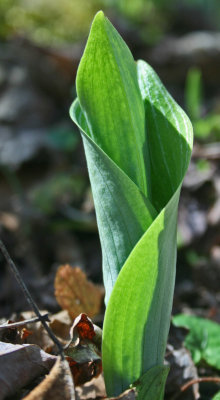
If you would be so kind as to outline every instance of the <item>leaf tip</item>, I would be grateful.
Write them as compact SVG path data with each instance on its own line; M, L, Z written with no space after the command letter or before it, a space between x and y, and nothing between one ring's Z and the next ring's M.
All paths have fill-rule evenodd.
M105 16L103 11L101 10L97 12L94 18L94 20L100 19L101 20L105 19Z
M96 13L92 22L90 34L91 32L95 26L100 25L100 26L104 24L106 20L106 18L104 12L101 10Z

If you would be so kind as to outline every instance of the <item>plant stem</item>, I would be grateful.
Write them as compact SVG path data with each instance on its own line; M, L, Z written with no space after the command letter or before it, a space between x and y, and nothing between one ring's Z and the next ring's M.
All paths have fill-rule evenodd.
M57 347L62 360L64 360L65 359L62 346L61 344L50 328L45 320L45 318L41 313L32 297L19 272L15 264L9 254L6 248L1 239L0 240L0 249L8 264L17 282L22 290L27 301L29 305L34 311L38 318L41 322L50 337Z

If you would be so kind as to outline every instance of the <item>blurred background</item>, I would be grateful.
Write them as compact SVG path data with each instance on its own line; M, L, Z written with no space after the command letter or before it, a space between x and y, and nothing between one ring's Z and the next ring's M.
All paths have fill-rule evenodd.
M95 13L102 8L127 43L136 59L142 58L153 66L172 95L187 112L193 123L195 134L195 143L191 165L183 186L180 202L178 236L177 282L174 303L174 313L193 309L196 314L211 318L220 322L220 174L220 0L53 0L1 0L0 7L0 235L19 268L30 290L40 307L54 312L59 309L54 297L53 281L57 267L65 263L81 267L93 282L102 283L101 253L91 192L80 134L69 118L69 107L75 96L75 79L77 67L88 35L90 25ZM0 316L8 316L13 312L26 309L26 303L0 254Z

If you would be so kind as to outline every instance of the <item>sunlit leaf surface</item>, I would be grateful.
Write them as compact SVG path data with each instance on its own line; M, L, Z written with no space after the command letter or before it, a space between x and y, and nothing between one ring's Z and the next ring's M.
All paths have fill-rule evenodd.
M178 201L181 185L189 163L192 147L192 129L189 119L168 93L156 74L148 64L143 61L135 63L128 48L112 25L101 12L95 16L85 51L80 64L77 76L77 90L78 98L71 107L71 117L81 130L94 198L103 256L103 272L107 306L104 323L102 352L105 382L109 396L117 396L153 367L162 366L169 327L175 276L176 254L176 228Z

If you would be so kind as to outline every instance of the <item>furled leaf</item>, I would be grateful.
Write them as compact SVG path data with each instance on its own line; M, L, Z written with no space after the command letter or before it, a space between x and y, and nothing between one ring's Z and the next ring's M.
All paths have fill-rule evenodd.
M152 200L153 204L159 211L165 207L180 185L187 170L191 155L193 140L192 126L188 118L184 112L168 92L151 66L145 62L140 60L137 64L137 68L139 84L143 100L145 105L146 119L146 133L149 143L149 147L151 175Z
M55 294L57 301L63 309L68 310L69 314L73 319L82 312L86 313L91 317L99 313L103 296L103 292L99 287L95 285L91 282L87 280L85 273L78 267L72 268L68 264L59 267L56 274L55 281Z
M126 389L130 383L134 381L150 368L163 362L169 326L175 276L176 254L176 231L177 209L181 184L190 159L192 140L192 131L190 123L187 117L166 91L158 77L146 63L139 62L140 85L145 104L151 102L152 106L146 108L146 121L148 121L148 136L155 135L158 139L153 139L150 145L152 157L158 153L156 165L152 164L152 194L159 209L164 206L159 214L134 248L125 263L119 275L113 290L106 312L103 333L103 365L107 390L113 389L113 394ZM172 162L168 161L165 169L164 155L172 157ZM157 174L160 193L157 192L156 181ZM111 369L107 367L111 361ZM173 185L169 184L172 179ZM154 86L154 90L149 91Z
M173 317L172 321L175 326L188 328L190 330L188 335L187 335L184 343L187 348L191 351L194 362L197 363L201 361L204 361L211 366L220 369L220 325L212 321L203 318L187 315L180 314Z
M92 186L101 243L102 247L103 265L103 276L106 294L106 303L107 303L112 290L120 270L132 249L143 234L150 225L156 215L156 211L151 204L143 195L134 183L102 150L90 137L87 123L81 110L78 100L76 100L71 107L71 116L75 122L80 128L83 138L90 178Z
M162 366L169 327L175 275L176 253L176 227L178 202L181 185L190 160L192 145L192 128L188 118L168 93L151 67L142 61L135 64L129 50L103 13L98 13L93 23L85 52L82 59L77 76L77 90L78 98L71 107L71 117L81 130L93 193L101 241L103 258L103 270L107 307L104 324L103 339L103 363L107 394L111 396L117 396L151 368L157 366Z
M136 66L129 50L118 34L101 11L96 17L92 26L88 43L77 74L77 91L80 97L73 104L70 111L72 119L79 127L82 133L95 204L103 257L103 275L106 293L106 304L121 268L134 246L152 222L157 213L149 198L143 196L149 183L146 175L149 170L143 163L149 164L146 148L147 144L144 127L144 107L137 81Z
M144 132L145 120L144 106L142 100L138 84L136 68L133 58L127 46L120 36L102 12L99 12L93 22L89 39L78 69L76 82L77 92L81 107L87 121L89 128L91 137L94 141L138 186L146 196L149 191L149 181L148 177L149 171L147 167L149 163L148 146ZM126 151L120 151L124 146L125 136L126 138Z

